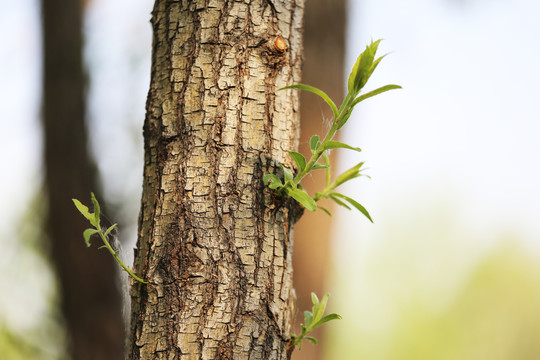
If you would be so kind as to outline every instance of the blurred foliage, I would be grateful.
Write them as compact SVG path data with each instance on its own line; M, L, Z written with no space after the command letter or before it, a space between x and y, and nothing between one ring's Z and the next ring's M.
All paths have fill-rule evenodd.
M3 359L15 360L40 359L40 351L34 346L26 341L23 337L4 326L0 325L0 353Z
M452 293L443 302L445 306L429 306L421 292L414 291L406 296L387 299L389 303L380 305L378 317L382 324L379 328L371 328L353 323L362 321L361 316L347 322L348 314L340 309L345 319L338 330L340 334L334 337L334 344L328 352L327 359L414 360L422 359L439 360L471 360L488 359L493 360L540 359L540 260L515 242L501 241L477 262ZM444 283L447 279L442 275L439 280ZM342 334L346 337L345 341L338 340ZM357 310L365 306L359 301Z
M4 274L0 290L0 360L54 360L65 359L66 336L59 313L56 281L54 277L42 239L44 235L43 224L44 199L41 190L36 190L24 213L20 214L20 221L11 229L2 229L3 245L3 251L0 263L0 271Z
M44 321L39 323L32 329L18 330L0 323L0 358L3 360L58 360L67 359L64 352L65 350L59 344L62 339L62 329L49 321Z
M457 294L453 303L441 314L431 314L414 304L402 314L402 318L390 336L391 349L385 359L456 359L467 360L488 359L492 360L505 359L540 359L540 270L538 262L516 246L509 244L504 244L485 257L471 273L469 280Z

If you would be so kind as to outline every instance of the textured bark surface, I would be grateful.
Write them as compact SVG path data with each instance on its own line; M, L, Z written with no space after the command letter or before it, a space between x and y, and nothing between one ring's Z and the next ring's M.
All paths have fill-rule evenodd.
M134 284L132 288L132 320L129 350L131 359L286 359L292 313L292 226L302 212L294 201L276 198L262 183L264 173L275 172L279 163L291 166L286 150L298 148L298 93L289 90L276 92L279 87L299 82L302 49L301 36L303 0L205 1L176 1L156 0L152 21L154 29L152 76L144 128L145 144L145 161L143 193L135 271L149 281L149 285Z
M319 88L326 92L336 103L340 103L344 96L344 68L346 16L346 0L310 0L306 5L304 27L304 63L302 75L302 82ZM294 270L294 285L297 296L295 327L303 321L303 311L311 308L312 304L310 295L312 291L321 296L330 290L325 284L326 276L329 270L330 254L331 218L321 210L314 213L307 213L294 229L295 251L293 264ZM324 135L330 126L332 113L320 98L308 92L301 92L301 127L300 150L305 155L310 153L309 144L310 137L315 134ZM317 329L313 334L320 342L315 346L307 342L300 351L294 351L293 360L321 360L325 342L320 332L326 330L324 326ZM315 171L303 182L305 189L311 194L320 191L325 182L325 175L323 171ZM321 200L321 205L333 212L333 202L328 201L323 204ZM331 164L337 164L336 152L331 152ZM293 329L298 333L299 329Z
M43 126L45 173L45 190L48 201L47 208L47 231L44 238L49 242L52 261L59 279L61 308L70 342L70 358L74 360L116 360L122 358L125 339L121 309L121 295L115 283L117 267L113 258L93 247L89 249L83 244L82 231L90 224L74 208L71 198L77 198L88 204L90 192L97 188L95 167L88 153L85 121L84 80L82 61L82 16L81 1L42 0L43 34Z

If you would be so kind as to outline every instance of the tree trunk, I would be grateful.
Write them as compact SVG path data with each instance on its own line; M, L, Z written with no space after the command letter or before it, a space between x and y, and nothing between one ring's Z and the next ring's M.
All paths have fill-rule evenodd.
M89 224L74 208L71 198L88 199L90 192L96 189L95 168L88 154L85 120L84 81L82 62L82 37L81 30L82 16L81 1L42 0L43 32L43 124L45 175L45 189L48 202L47 215L47 232L44 238L50 242L51 257L59 278L61 307L70 341L70 355L73 360L116 360L122 358L125 339L121 311L121 297L116 285L116 266L113 259L95 248L87 250L82 237L82 232Z
M280 163L292 167L286 150L297 149L299 136L298 95L295 91L277 91L280 87L299 82L302 48L301 36L303 0L255 0L251 2L156 0L152 21L154 32L151 81L144 128L145 146L145 167L135 271L151 283L132 285L132 319L129 349L130 359L287 359L292 313L292 227L302 212L296 202L287 198L278 198L262 184L264 173L275 172Z
M310 0L305 10L304 41L304 51L305 57L301 82L320 88L339 104L344 97L344 67L346 15L346 0ZM299 222L294 231L295 244L294 269L294 286L298 297L296 317L294 323L297 327L303 320L303 311L312 308L310 292L314 292L320 296L329 290L325 285L330 259L331 218L321 210L306 216ZM310 154L309 139L314 134L324 135L328 129L333 114L320 98L308 92L301 92L301 128L300 149L303 154ZM295 352L294 360L321 360L325 341L320 341L315 347L310 343L305 344L301 351ZM310 195L321 189L321 184L325 184L325 172L319 171L314 173L302 183ZM324 331L325 327L315 329L314 337L321 340L320 330ZM322 205L333 212L333 202L327 202ZM331 152L332 164L337 164L336 152Z

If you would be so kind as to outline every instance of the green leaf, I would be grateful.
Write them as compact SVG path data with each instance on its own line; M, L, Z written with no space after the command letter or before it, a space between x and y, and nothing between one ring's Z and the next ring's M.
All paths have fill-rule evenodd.
M308 327L310 326L313 318L313 316L311 312L306 310L305 312L304 310L304 318L305 326Z
M97 229L89 228L84 231L83 234L84 239L87 246L88 247L90 247L90 237L95 234L99 232Z
M340 129L344 126L350 117L354 108L353 106L350 106L345 114L342 119L337 129L339 130Z
M333 187L334 188L344 183L362 175L360 172L360 168L363 166L364 162L361 162L351 168L340 175L338 176L334 182Z
M318 209L320 209L324 211L327 215L332 216L331 212L327 209L321 206L318 206Z
M350 93L354 93L355 85L355 80L358 74L359 69L360 65L360 62L364 54L364 52L362 52L357 58L357 59L349 75L348 82L348 92Z
M318 163L317 163L313 165L312 170L323 169L329 168L330 166L326 164Z
M321 300L321 301L317 309L316 313L313 314L314 321L317 323L322 317L322 316L324 313L328 299L328 297L331 295L328 293L326 293Z
M373 221L370 215L366 209L359 203L353 199L342 194L338 193L331 193L334 195L342 198L348 202L352 205L364 215L373 223Z
M318 306L319 304L319 300L317 296L314 292L311 292L311 299L314 306Z
M92 221L94 218L93 214L90 213L88 207L82 204L79 200L75 199L72 199L73 202L76 207L81 214L87 219L92 222Z
M284 178L285 182L294 180L293 179L293 173L287 168L283 165L281 164L280 166L282 169L284 173Z
M271 189L276 189L283 186L283 185L281 181L276 175L272 174L267 174L263 176L263 183Z
M337 204L346 208L349 210L351 210L351 207L350 207L345 203L337 197L333 195L333 193L329 195L331 199L335 201Z
M401 89L402 87L398 85L387 85L374 90L369 92L356 98L352 104L352 107L356 105L360 102L365 100L369 98L393 89Z
M342 319L342 318L339 314L333 313L332 314L326 315L315 324L315 327L317 327L327 322L332 321L330 320Z
M329 105L333 112L335 118L337 118L338 114L338 110L336 105L335 104L326 93L319 89L312 86L307 85L303 84L296 84L288 86L279 89L279 90L290 89L298 89L308 91L313 93L319 96Z
M320 145L319 136L320 135L313 135L310 139L310 148L313 154L316 150L317 150Z
M348 92L352 94L357 95L367 82L373 71L374 59L377 50L381 39L379 39L367 46L364 52L359 55L355 64L349 76L348 81Z
M94 207L94 222L91 221L92 225L93 225L98 229L100 229L100 206L93 192L91 192L91 199L93 203Z
M104 237L108 237L107 236L117 225L116 223L114 224L106 230L106 231L104 235Z
M372 64L367 74L366 74L368 79L370 78L372 74L379 64L383 58L387 56L387 54L384 55L376 59Z
M312 342L312 343L316 345L318 342L316 338L310 336L306 336L303 338Z
M299 171L303 171L306 166L306 160L304 156L300 153L293 151L288 151L289 154L296 164L299 170Z
M317 208L317 206L314 200L303 190L299 189L295 189L287 187L286 189L289 196L293 198L297 201L307 209L314 212Z
M361 149L357 147L353 147L347 144L337 141L329 141L325 144L324 148L325 150L329 149L344 148L360 152L362 150Z

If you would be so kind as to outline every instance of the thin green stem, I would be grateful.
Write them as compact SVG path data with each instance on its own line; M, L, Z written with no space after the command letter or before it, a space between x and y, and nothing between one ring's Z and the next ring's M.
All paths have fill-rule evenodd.
M294 186L297 186L304 177L309 173L325 151L327 143L332 140L340 126L345 116L350 109L352 105L353 101L353 97L348 94L345 98L339 110L337 118L334 119L332 126L329 130L319 147L315 150L310 159L303 170L293 179Z
M320 196L326 198L330 192L334 190L337 186L337 184L335 180L333 183L326 186L320 194Z
M126 266L119 257L117 253L110 245L110 244L107 239L104 235L101 229L99 229L98 232L104 244L104 246L113 256L122 268L133 278L137 281L142 283L144 284L148 284L148 282L140 278L133 273L130 268Z
M327 167L325 170L326 182L326 186L328 186L330 184L331 178L330 163L328 155L325 153L323 153L323 158Z

